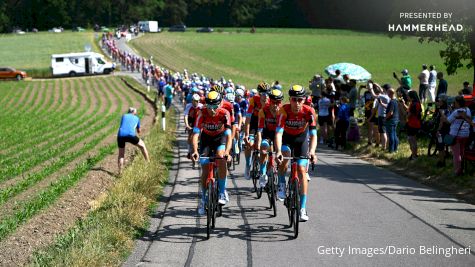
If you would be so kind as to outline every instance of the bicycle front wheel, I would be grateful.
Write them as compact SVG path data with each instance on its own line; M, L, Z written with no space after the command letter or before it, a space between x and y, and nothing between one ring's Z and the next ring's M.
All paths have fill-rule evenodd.
M273 209L273 216L275 217L277 216L276 201L276 194L275 175L274 170L270 170L272 171L268 172L268 178L267 191L270 207L271 208Z
M294 189L293 198L293 209L292 207L293 213L293 218L294 234L294 238L297 238L299 233L300 210L300 200L299 185L297 180L294 181L293 191Z
M206 205L207 219L207 239L211 238L210 237L211 229L213 226L213 219L214 207L213 202L214 204L213 195L213 188L212 183L214 182L210 182L208 183L207 192L207 201Z

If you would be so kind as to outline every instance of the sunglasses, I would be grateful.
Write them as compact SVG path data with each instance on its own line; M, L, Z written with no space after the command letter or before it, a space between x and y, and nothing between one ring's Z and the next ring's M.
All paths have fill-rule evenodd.
M291 101L296 102L302 102L306 99L305 98L297 97L293 97L292 96Z
M274 104L278 105L282 103L282 100L273 100L269 101L273 104Z
M260 96L268 96L268 93L262 92L264 93L259 93Z
M219 104L208 104L205 106L209 109L216 110L219 106Z

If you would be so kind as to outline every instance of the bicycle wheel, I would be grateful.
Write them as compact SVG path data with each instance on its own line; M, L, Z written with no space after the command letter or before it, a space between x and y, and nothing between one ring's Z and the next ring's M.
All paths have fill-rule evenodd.
M432 156L437 154L438 151L437 146L437 139L433 137L432 137L429 142L428 147L428 156Z
M300 210L300 198L298 181L296 179L294 182L293 191L294 189L293 198L293 218L294 234L294 238L297 238L299 233Z
M293 210L292 205L293 195L293 191L292 187L293 187L289 179L289 181L286 193L286 197L284 201L284 205L286 206L288 214L289 222L289 227L292 227L293 225Z
M271 169L270 173L269 171L268 173L268 177L267 192L270 205L270 209L271 207L273 210L273 215L275 218L277 214L276 203L276 194L275 175L274 170Z
M212 205L213 205L212 227L214 230L215 226L217 213L218 205L217 187L217 184L214 180L213 185L213 187L211 191L212 191L213 199Z
M208 185L207 190L207 201L206 205L207 219L207 239L209 239L211 231L212 225L213 224L212 221L214 211L213 202L213 196L212 183L211 181Z

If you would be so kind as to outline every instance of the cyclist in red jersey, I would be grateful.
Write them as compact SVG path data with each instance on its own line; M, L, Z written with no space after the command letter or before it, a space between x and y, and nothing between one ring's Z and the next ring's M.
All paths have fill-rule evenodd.
M193 146L193 152L192 156L194 160L198 160L200 154L204 157L213 156L229 158L229 154L231 147L232 140L231 135L231 124L229 112L220 106L222 98L218 92L214 91L210 91L206 98L206 106L199 113L194 126L192 142ZM216 176L218 179L219 198L218 202L224 206L229 200L226 190L227 170L225 161L221 160L217 161L218 171ZM200 215L204 214L206 190L203 186L208 175L208 171L207 164L209 164L209 159L201 159L200 163L202 167L201 184L202 197L198 209ZM200 150L198 153L198 137L200 137Z
M277 114L279 110L282 105L282 101L284 97L282 90L274 89L269 93L270 103L265 106L259 111L258 120L258 130L256 140L256 148L261 151L260 156L260 175L259 184L261 187L265 187L267 183L268 178L266 173L268 157L267 152L270 151L270 152L274 151L274 147L270 147L271 141L275 140L275 134L277 126Z
M315 152L317 144L316 121L316 117L314 109L304 104L306 97L305 89L299 85L294 85L289 89L290 104L286 104L281 107L278 114L278 125L276 130L275 143L277 163L281 163L278 170L279 183L278 194L279 201L285 199L285 177L287 169L288 160L283 160L283 156L290 157L292 148L294 157L305 157L309 156L312 162L316 163L317 158ZM306 207L308 188L308 182L306 178L306 167L308 163L308 159L299 159L297 162L298 166L297 170L301 184L301 200L300 221L308 221L308 216L306 211ZM307 140L308 135L310 138L310 146Z
M250 160L252 149L254 146L254 136L257 132L258 126L258 115L261 108L265 106L269 102L268 98L268 94L270 90L270 85L262 81L257 87L258 95L254 95L250 100L248 109L246 115L245 129L245 133L244 140L246 144L245 153L246 164L245 167L245 172L244 174L246 179L250 179L250 172L251 160Z
M199 103L200 99L200 97L197 93L192 96L192 103L187 104L184 111L184 117L185 129L187 133L188 131L188 152L187 157L189 160L191 156L192 136L192 132L195 120L197 118L198 112L202 109L203 105L203 104Z

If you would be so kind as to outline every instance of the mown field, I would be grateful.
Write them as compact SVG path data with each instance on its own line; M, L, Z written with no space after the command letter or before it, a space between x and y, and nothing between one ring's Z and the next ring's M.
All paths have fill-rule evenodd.
M153 118L153 110L139 94L133 92L117 76L90 78L64 79L24 82L0 82L0 106L2 106L0 136L0 245L1 249L0 262L8 262L8 257L16 250L22 250L21 246L12 246L13 242L29 236L35 241L34 234L29 232L32 224L41 216L41 224L34 227L35 232L55 233L56 228L64 227L63 220L71 219L67 212L72 212L72 222L77 219L74 214L77 205L81 205L76 197L84 199L98 194L97 189L103 190L105 185L113 181L113 176L117 170L115 157L110 163L98 166L99 161L116 152L116 134L121 116L130 105L138 108L140 116L149 116L143 125L150 126ZM63 199L72 189L75 193ZM95 174L89 176L91 170L96 170ZM101 174L109 174L105 179Z
M443 61L438 54L443 45L432 43L420 44L416 38L390 38L384 34L363 33L344 30L296 29L257 29L257 34L250 34L246 28L240 33L235 29L225 29L222 33L217 32L209 34L189 31L184 33L172 33L148 34L131 42L133 46L147 56L152 55L157 63L174 70L181 71L185 68L192 72L197 72L217 78L223 76L228 79L240 82L251 88L255 87L258 81L263 80L270 82L278 80L286 87L294 83L308 85L308 80L316 73L323 73L324 68L329 65L340 62L350 62L363 66L373 75L373 79L380 83L397 83L392 77L392 71L399 73L402 69L407 68L412 76L416 87L418 83L416 76L420 73L422 64L434 64L437 68L445 73ZM457 75L447 77L450 93L454 94L462 88L462 83L466 80L471 81L473 70L460 69Z
M95 34L92 32L65 32L59 33L39 32L37 33L28 33L24 35L10 34L0 35L0 41L2 48L0 51L0 66L8 66L27 71L28 75L40 73L50 72L51 58L52 54L75 52L79 52L84 51L85 44L91 44L93 52L98 50L94 43Z

